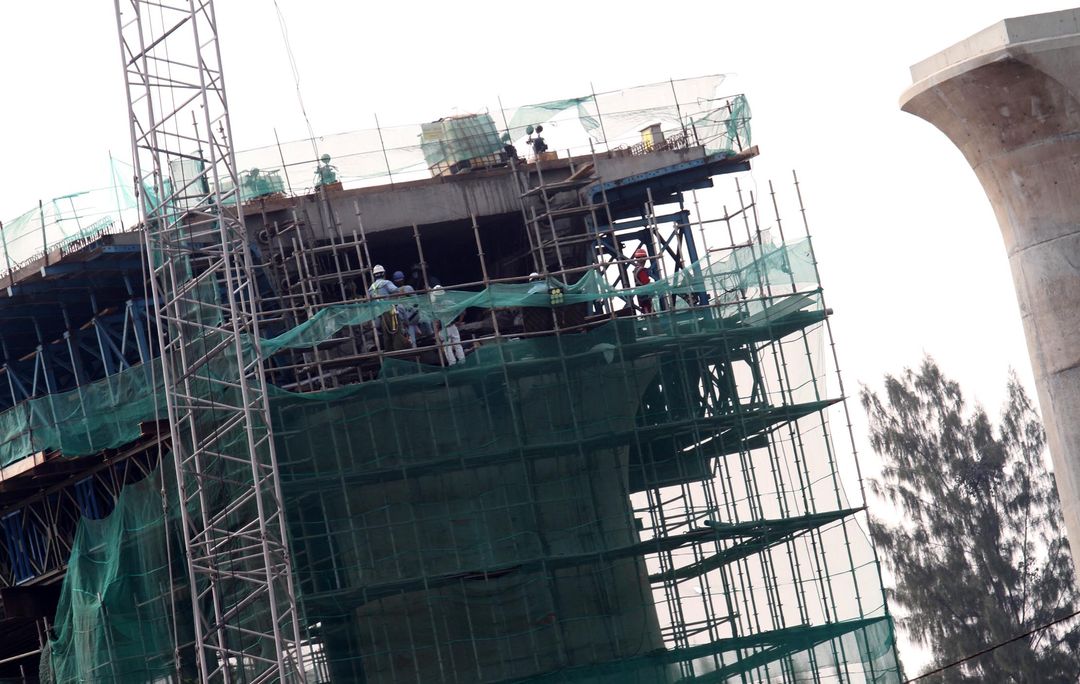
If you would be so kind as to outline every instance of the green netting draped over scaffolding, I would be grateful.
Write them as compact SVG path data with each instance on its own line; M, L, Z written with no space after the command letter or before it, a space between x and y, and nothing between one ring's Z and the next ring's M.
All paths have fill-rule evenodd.
M398 681L735 682L825 680L899 682L893 635L872 547L842 484L852 469L831 446L821 332L825 315L808 242L720 252L646 289L618 290L587 274L574 284L542 282L330 308L293 330L263 343L268 351L314 348L351 326L367 326L389 306L418 305L429 319L446 320L468 307L570 309L609 297L654 296L667 308L651 317L622 316L573 332L487 341L454 368L385 357L375 378L337 389L299 393L271 387L270 402L305 642L299 652L310 682ZM175 498L165 519L157 475L128 488L109 519L83 522L64 589L49 664L58 681L154 681L171 673L193 671L188 635L173 656L173 601L180 635L192 634L182 553L168 566L166 532L177 516ZM160 391L146 371L137 366L52 404L39 401L4 432L12 455L29 444L78 456L127 438L140 421L153 419ZM254 624L267 618L239 606L240 620ZM229 458L207 476L228 482ZM701 291L714 305L690 306Z
M456 164L497 154L503 149L503 143L493 120L489 114L479 114L444 118L421 126L421 145L425 160L430 168L440 170L448 170Z
M272 169L283 180L289 192L307 192L320 183L320 155L331 155L336 179L350 186L397 180L414 180L452 172L471 162L480 166L491 165L509 142L522 152L528 148L529 129L544 125L543 136L550 150L577 155L631 148L642 142L641 130L657 125L673 147L699 146L708 153L723 154L745 150L751 146L750 110L745 96L723 93L724 75L707 75L511 107L492 106L486 111L441 119L430 123L384 127L316 137L316 151L308 139L236 152L240 168Z
M263 197L312 191L326 176L320 172L322 153L332 156L334 179L350 184L426 178L454 171L473 163L481 166L502 161L506 143L527 148L528 127L547 124L544 134L550 149L577 155L589 154L592 149L615 150L640 144L642 128L657 126L679 146L698 145L708 153L726 154L751 147L750 108L744 95L724 95L721 90L725 75L709 75L574 97L441 119L430 123L355 131L316 138L317 152L309 139L237 152L240 186L237 201L245 202ZM95 188L82 190L44 201L4 223L0 235L0 273L19 268L43 253L132 227L137 223L134 173L130 164L111 158L108 181ZM166 195L201 177L203 163L194 159L175 163L164 180ZM143 186L140 193L151 208L159 205L154 188ZM232 190L231 181L223 181L222 191Z
M93 237L124 230L124 216L135 206L129 195L120 189L120 185L114 183L103 187L72 193L45 201L16 217L2 222L0 233L0 273L10 272L24 265L30 260L48 251L79 243Z
M473 681L608 681L769 680L808 667L856 681L898 681L889 630L869 630L868 618L887 619L869 543L852 519L829 511L845 504L827 454L813 454L794 472L769 471L770 456L760 439L774 430L795 430L776 450L790 449L822 428L821 413L828 404L807 392L763 394L751 377L712 384L715 393L702 393L703 377L744 350L820 323L824 314L812 298L786 313L774 302L761 319L716 317L717 309L682 309L648 322L619 320L582 333L481 347L464 368L449 370L384 360L381 380L310 396L274 396L273 409L286 496L295 514L290 526L304 615L318 622L330 678L335 681L441 681L460 671ZM812 572L817 544L842 549L848 543L858 561L834 563L822 577ZM749 605L772 592L786 594L802 615ZM698 597L722 596L737 576L754 587L731 590L730 600L747 602L734 611ZM698 501L692 508L646 504L655 492ZM715 482L725 476L744 483L745 491L722 491ZM756 647L739 641L743 629L757 635ZM830 626L807 635L804 625Z
M150 365L140 364L73 390L43 396L23 402L0 414L0 467L6 466L35 452L56 450L70 456L89 455L105 449L115 448L134 441L140 434L140 422L154 420L156 407L164 415L164 396L154 390L153 369Z
M543 281L514 284L496 283L478 292L439 290L424 296L411 296L326 306L302 325L262 343L263 349L269 354L288 348L312 346L328 340L341 329L373 320L395 307L407 307L417 310L421 321L451 322L468 308L506 309L521 307L559 307L617 298L689 296L698 293L713 293L719 303L739 301L746 291L777 279L808 283L816 279L814 262L809 241L805 240L788 245L747 246L737 248L723 255L710 255L669 276L645 285L631 288L618 287L605 282L598 271L589 271L571 285L549 278ZM764 299L749 305L748 316L764 306ZM678 299L676 304L685 304L688 299Z
M846 653L858 654L857 660L878 674L867 677L872 682L898 682L894 652L895 636L891 619L874 618L849 624L788 629L783 636L771 635L728 639L723 642L677 654L655 654L601 666L584 667L520 681L538 682L587 682L643 684L672 681L671 672L687 661L696 663L698 675L692 679L675 679L682 682L766 681L763 677L754 675L750 661L776 661L778 651L784 653L791 667L784 673L794 675L786 680L777 675L776 681L849 681L841 668L822 667L821 663L830 661L833 650L842 650ZM717 665L718 661L731 660L732 665Z
M637 288L618 288L604 282L596 272L588 272L573 284L565 285L550 279L542 283L496 284L479 292L447 290L422 295L327 306L296 328L261 342L264 352L272 354L285 349L310 347L329 341L344 328L370 322L395 307L406 306L418 309L421 320L449 322L469 308L561 307L612 298L681 296L704 292L713 292L718 303L728 302L726 314L749 317L762 311L770 301L766 298L739 304L739 293L779 278L807 284L815 281L815 267L809 241L805 240L786 245L748 246L708 257L671 276ZM88 455L129 443L140 435L140 423L164 416L165 400L154 388L153 367L141 364L78 388L32 399L0 413L0 468L38 451L57 450L70 457ZM676 305L685 306L685 299L675 299Z
M108 175L99 186L70 193L41 202L14 218L2 221L0 232L0 274L10 273L24 266L44 253L77 247L102 236L131 230L138 223L137 202L134 192L134 172L132 166L122 161L110 158ZM154 193L150 188L143 188L143 196L152 202Z
M154 475L124 488L111 514L102 520L81 519L62 588L54 629L55 636L46 652L42 682L160 682L174 671L170 570L159 474Z

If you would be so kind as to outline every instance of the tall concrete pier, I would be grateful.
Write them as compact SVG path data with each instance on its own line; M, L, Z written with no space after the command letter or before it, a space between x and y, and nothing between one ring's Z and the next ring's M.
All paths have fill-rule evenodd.
M901 108L935 125L962 151L982 184L995 211L1009 257L1074 560L1080 576L1080 8L1005 20L911 67L913 86L901 97Z

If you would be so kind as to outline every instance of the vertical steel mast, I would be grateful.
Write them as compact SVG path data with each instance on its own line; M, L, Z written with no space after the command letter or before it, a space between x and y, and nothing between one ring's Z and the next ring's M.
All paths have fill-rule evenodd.
M182 520L195 629L195 649L202 681L288 681L300 678L300 634L260 348L252 261L242 212L213 2L209 0L114 0L128 102L137 185L149 259Z

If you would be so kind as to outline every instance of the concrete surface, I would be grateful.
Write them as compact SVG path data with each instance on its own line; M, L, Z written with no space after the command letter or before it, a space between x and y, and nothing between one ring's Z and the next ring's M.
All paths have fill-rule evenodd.
M984 188L996 214L1008 253L1075 565L1080 576L1080 320L1080 9L1075 9L1005 20L911 67L913 85L901 98L901 108L935 125L962 151Z
M500 168L447 177L346 190L327 194L327 198L346 235L359 228L356 210L359 209L364 231L369 235L384 231L410 227L414 223L420 226L467 220L474 214L478 217L505 216L521 217L519 189L510 169ZM664 150L643 155L602 157L597 160L597 174L608 182L703 158L706 154L703 148L693 147L683 150ZM270 198L249 203L244 208L249 230L256 231L265 223L285 221L306 202L311 206L308 212L316 238L328 237L322 213L317 207L317 194L293 198ZM549 183L564 179L570 172L567 159L545 163L545 181ZM577 158L578 165L589 162L590 158Z

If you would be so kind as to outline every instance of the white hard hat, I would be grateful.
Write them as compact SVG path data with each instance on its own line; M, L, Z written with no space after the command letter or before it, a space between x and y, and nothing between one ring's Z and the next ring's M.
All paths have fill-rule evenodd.
M534 272L530 273L529 278L531 280L537 279L541 278L539 273L534 271Z
M385 268L381 265L376 264L372 269L372 274L375 276L381 276L385 275Z

